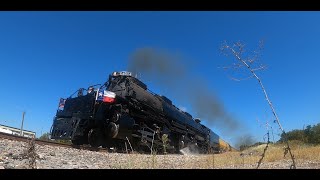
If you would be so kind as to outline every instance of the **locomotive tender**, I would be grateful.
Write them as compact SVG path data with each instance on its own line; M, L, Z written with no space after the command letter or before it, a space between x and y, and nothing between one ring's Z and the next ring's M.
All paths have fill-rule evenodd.
M157 152L167 152L176 153L185 148L189 148L193 151L204 153L231 150L231 146L208 128L200 123L200 119L194 118L188 113L181 110L174 105L167 97L155 94L148 90L146 85L138 79L132 76L131 72L122 71L120 72L113 72L109 77L108 81L98 88L91 92L87 92L84 96L84 88L79 88L77 97L72 97L73 95L66 99L61 98L58 109L51 128L51 139L60 139L71 140L74 145L89 144L94 147L104 147L122 149L126 148L138 151L149 151L154 148Z

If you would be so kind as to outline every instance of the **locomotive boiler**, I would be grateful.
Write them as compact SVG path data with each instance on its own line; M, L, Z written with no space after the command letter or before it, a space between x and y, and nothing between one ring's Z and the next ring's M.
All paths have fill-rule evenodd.
M88 90L81 88L68 98L60 98L59 107L54 118L52 127L50 131L51 139L60 139L71 140L74 145L89 144L94 147L102 147L122 149L126 148L137 151L145 151L155 150L158 152L167 152L178 153L185 148L202 153L215 152L221 151L221 142L223 142L223 148L230 147L230 145L225 143L219 136L201 123L200 119L194 118L188 113L183 111L175 106L167 97L156 94L147 89L147 85L134 76L130 72L123 71L110 74L107 82L102 85L96 86L91 86Z

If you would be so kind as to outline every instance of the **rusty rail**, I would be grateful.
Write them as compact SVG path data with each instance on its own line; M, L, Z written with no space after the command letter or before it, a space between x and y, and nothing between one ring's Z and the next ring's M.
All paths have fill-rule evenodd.
M45 145L63 147L77 149L93 151L102 152L108 152L108 149L104 148L97 148L84 145L76 145L60 143L52 141L41 140L39 139L35 139L35 143L39 145ZM16 141L25 142L27 142L31 139L27 137L26 137L9 134L1 132L0 133L0 139L6 139Z

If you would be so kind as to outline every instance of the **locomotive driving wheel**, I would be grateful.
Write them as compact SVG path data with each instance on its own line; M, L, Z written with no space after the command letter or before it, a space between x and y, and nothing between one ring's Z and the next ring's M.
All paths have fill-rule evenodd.
M91 129L88 133L88 140L89 144L93 147L98 147L102 145L103 141L103 135L101 130L97 128L95 128Z

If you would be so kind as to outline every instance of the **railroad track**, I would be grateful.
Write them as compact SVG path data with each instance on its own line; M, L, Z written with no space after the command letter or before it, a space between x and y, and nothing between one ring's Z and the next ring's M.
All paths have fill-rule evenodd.
M98 148L82 145L76 145L60 143L52 141L41 140L39 139L35 139L35 144L42 145L56 146L69 148L85 150L101 152L109 152L108 149L104 148ZM31 138L14 135L1 132L0 133L0 139L5 139L24 142L28 142L32 139Z

